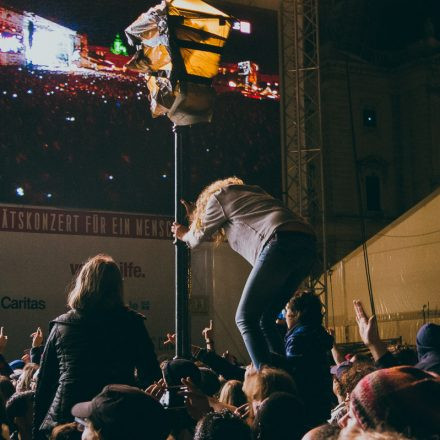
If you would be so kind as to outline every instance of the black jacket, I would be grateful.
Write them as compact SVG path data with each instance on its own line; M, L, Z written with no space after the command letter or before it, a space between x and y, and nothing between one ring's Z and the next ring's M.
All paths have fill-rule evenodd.
M35 399L34 436L38 438L38 431L49 433L55 425L72 421L71 408L76 403L90 400L101 391L105 385L116 383L145 387L162 376L155 353L153 344L145 327L143 316L127 308L121 308L115 311L89 315L73 310L51 321L51 331L42 356L40 370ZM137 384L135 378L135 368L137 375Z
M243 382L245 374L245 368L231 363L223 357L219 355L213 351L209 351L205 349L200 349L194 357L197 360L202 362L213 370L218 375L222 375L227 381L235 379Z
M334 396L332 390L332 380L330 372L330 364L328 354L332 347L333 343L333 339L321 325L306 325L298 324L286 333L285 340L286 357L301 396L309 413L311 426L316 426L325 422L330 416L330 412L334 402Z

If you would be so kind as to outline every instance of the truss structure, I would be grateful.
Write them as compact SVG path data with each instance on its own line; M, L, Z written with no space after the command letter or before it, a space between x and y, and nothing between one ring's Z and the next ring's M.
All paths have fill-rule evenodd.
M319 266L314 269L315 274L309 281L309 286L324 296L325 304L327 304L327 282L326 275L327 263L325 217L324 182L323 170L320 87L318 0L281 0L279 4L280 66L281 106L282 172L284 200L287 206L307 219L315 228L318 234L320 261Z

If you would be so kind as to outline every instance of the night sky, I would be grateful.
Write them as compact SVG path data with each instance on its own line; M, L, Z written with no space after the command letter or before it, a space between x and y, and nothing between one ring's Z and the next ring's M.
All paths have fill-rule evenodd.
M332 40L342 47L357 42L362 46L378 50L400 50L420 40L426 33L427 19L430 19L435 36L440 40L440 0L319 0L321 19L321 38L323 42ZM150 7L158 3L158 0L131 0L127 1L115 0L6 0L7 4L34 12L66 26L88 35L90 44L110 46L117 32L122 34L125 28ZM223 61L234 62L251 59L257 62L264 73L275 73L278 69L277 17L276 12L225 3L219 3L212 0L212 4L240 19L252 22L252 35L233 32L225 50Z
M321 20L321 38L324 42L330 40L339 42L339 46L359 46L380 51L398 51L404 49L422 39L425 35L428 19L431 23L431 28L434 32L437 39L440 39L440 0L319 0Z

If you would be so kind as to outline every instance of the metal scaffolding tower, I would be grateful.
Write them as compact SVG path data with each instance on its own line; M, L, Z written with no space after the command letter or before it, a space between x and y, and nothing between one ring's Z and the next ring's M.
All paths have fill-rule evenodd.
M234 3L278 11L279 23L279 41L281 108L281 133L282 185L285 202L287 206L307 219L317 231L320 254L320 265L314 269L314 275L309 281L310 287L314 288L318 294L323 294L327 306L327 251L322 144L320 87L319 34L318 0L228 0Z
M327 266L325 212L321 117L319 47L319 33L318 0L279 0L279 22L281 106L282 177L284 200L287 206L307 219L316 228L320 250L320 267L315 267L315 274L310 281L310 287L314 287L318 294L324 294L324 300L327 305L327 283L326 272Z

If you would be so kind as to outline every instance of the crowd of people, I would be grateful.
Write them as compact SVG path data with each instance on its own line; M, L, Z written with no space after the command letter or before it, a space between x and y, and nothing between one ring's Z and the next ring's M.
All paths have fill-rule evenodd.
M75 73L43 70L13 66L0 66L0 105L2 109L2 123L0 127L0 198L1 202L27 204L169 214L173 212L172 198L174 161L172 123L165 117L153 119L150 114L146 83L141 77L81 70ZM275 195L280 195L279 168L279 103L247 99L237 92L217 96L212 123L192 126L184 145L185 155L189 160L187 196L192 198L197 190L216 176L237 173L266 188Z
M285 353L275 353L267 365L242 365L229 353L220 354L215 352L215 331L212 324L203 331L206 347L191 346L192 359L172 358L158 362L142 316L124 306L122 277L118 266L109 255L97 255L86 262L77 275L68 296L69 312L53 320L46 341L39 327L31 336L31 347L21 359L9 360L0 355L0 420L2 439L11 439L155 440L178 439L211 440L230 439L239 440L398 439L438 440L440 431L440 325L426 323L418 331L415 351L409 346L388 348L380 338L375 316L368 317L359 301L354 303L359 333L371 356L343 352L323 325L323 308L318 296L310 291L297 291L285 307L285 319L278 321L279 331L285 334ZM4 352L8 341L6 329L0 328L0 354ZM166 342L173 345L176 336L170 333Z
M213 176L241 173L254 183L264 183L269 193L236 177L216 180L201 192L194 204L184 201L189 226L174 222L171 230L179 246L184 244L192 248L210 239L218 243L227 238L229 245L253 266L242 292L235 319L252 363L242 366L231 353L216 353L213 322L203 332L207 347L191 346L191 359L173 357L159 362L142 315L125 306L122 270L110 255L98 254L80 266L67 296L68 312L53 319L46 339L39 327L31 336L31 347L21 359L7 360L4 355L10 329L0 328L0 418L2 439L163 440L237 440L402 439L434 440L440 437L440 326L433 323L424 324L417 333L416 350L408 346L388 348L380 338L375 316L368 317L360 301L353 302L360 335L371 355L342 352L329 329L323 328L324 307L314 291L297 290L316 260L316 236L311 226L268 193L277 194L278 187L272 176L277 159L276 103L261 104L236 94L219 96L212 124L200 124L187 130L188 181L194 190ZM164 118L154 120L149 116L145 85L139 78L90 73L69 74L11 67L0 70L0 99L5 117L1 126L0 150L3 163L0 188L2 201L48 204L108 209L170 213L172 198L172 145L170 123ZM169 333L166 344L176 344L176 334ZM284 318L275 320L283 306Z

